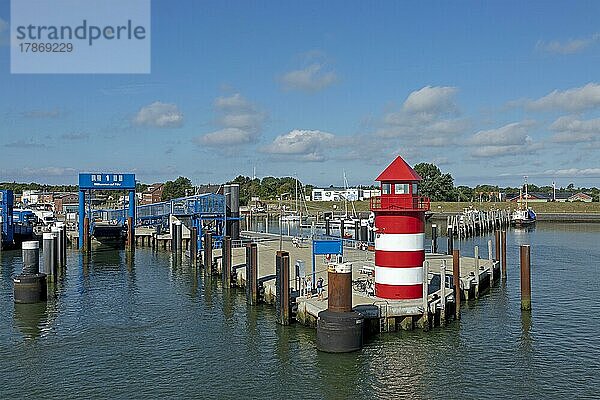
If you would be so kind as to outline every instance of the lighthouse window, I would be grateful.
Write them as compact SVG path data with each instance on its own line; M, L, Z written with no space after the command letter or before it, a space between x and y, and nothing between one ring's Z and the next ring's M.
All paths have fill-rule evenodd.
M412 185L412 193L413 195L417 195L418 193L418 184L414 183Z
M409 184L395 184L395 186L394 190L395 194L409 194Z
M391 192L391 184L384 183L383 185L382 183L382 194L390 194Z

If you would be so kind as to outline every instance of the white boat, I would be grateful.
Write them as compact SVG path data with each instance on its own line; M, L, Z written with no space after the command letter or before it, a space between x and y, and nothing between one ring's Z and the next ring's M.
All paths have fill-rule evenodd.
M519 204L519 208L512 212L510 222L512 226L519 227L524 227L533 225L536 221L537 216L533 210L529 207L527 202L528 196L527 177L525 177L525 202L522 201L523 193L520 189Z

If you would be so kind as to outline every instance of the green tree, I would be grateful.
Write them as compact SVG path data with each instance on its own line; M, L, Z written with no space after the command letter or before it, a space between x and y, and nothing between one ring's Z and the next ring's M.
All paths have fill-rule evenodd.
M193 194L193 188L191 180L185 177L180 176L174 181L167 181L164 186L162 194L162 200L164 201L169 200L175 198L184 197Z
M420 193L425 196L429 197L433 201L451 201L456 199L453 181L452 177L449 173L443 174L435 164L427 163L419 163L414 168L416 172L420 175L423 180L420 184Z

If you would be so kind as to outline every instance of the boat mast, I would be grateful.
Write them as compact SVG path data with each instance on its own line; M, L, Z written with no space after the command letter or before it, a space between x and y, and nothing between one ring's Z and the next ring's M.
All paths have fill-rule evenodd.
M295 209L295 213L298 214L298 180L296 174L295 175Z
M527 176L525 176L525 209L526 211L528 208L528 189L527 180Z

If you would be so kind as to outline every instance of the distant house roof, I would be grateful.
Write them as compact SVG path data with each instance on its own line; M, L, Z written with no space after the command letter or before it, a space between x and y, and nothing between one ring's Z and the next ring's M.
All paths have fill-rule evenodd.
M578 199L581 200L581 199L590 200L592 199L592 196L589 195L581 192L574 194L569 197L569 200L573 201Z
M421 181L422 179L415 170L402 159L403 158L399 156L374 180L379 181Z
M555 194L555 198L558 199L567 199L574 195L570 192L558 192Z

